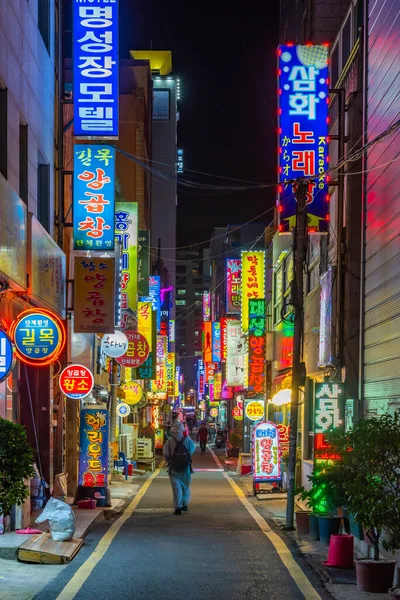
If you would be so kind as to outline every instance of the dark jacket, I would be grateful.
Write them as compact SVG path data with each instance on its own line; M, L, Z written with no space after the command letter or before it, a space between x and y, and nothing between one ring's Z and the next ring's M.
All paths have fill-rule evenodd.
M208 431L206 427L205 426L201 426L198 431L197 436L197 440L203 441L201 442L207 441L208 437Z

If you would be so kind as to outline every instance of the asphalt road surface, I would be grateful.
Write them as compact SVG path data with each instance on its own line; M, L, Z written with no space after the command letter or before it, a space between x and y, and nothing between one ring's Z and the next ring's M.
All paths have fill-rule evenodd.
M87 536L85 545L71 564L36 596L36 600L126 600L212 600L301 599L314 600L329 598L318 578L285 539L283 546L280 532L273 533L273 542L263 530L262 517L257 518L257 501L250 498L241 500L236 490L208 450L204 456L195 450L192 501L188 512L178 516L173 515L170 483L165 469L143 485L145 492L134 511L118 530L120 521L105 521ZM117 528L116 536L110 539Z

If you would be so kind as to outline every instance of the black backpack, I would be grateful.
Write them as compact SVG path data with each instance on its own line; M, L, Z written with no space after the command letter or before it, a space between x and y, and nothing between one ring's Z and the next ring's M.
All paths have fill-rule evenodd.
M187 467L191 465L191 458L190 453L188 449L185 445L185 437L182 441L177 442L173 453L170 465L170 469L176 472L180 473L184 471Z

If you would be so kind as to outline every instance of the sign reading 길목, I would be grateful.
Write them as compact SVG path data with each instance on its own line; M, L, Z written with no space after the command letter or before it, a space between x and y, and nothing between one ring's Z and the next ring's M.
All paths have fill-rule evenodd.
M50 311L43 309L30 309L19 314L18 318L12 323L10 330L10 337L14 342L16 351L16 355L21 361L33 366L44 366L55 362L59 357L64 349L66 338L65 330L62 322L56 314Z
M109 138L118 138L118 101L119 97L118 84L118 9L118 0L96 0L96 4L91 0L73 0L73 31L74 47L73 51L74 131L75 137L84 138L92 137Z
M289 180L307 177L311 179L306 201L308 226L315 231L326 231L328 226L327 218L329 197L328 192L328 179L326 171L328 167L328 98L329 94L328 51L327 45L281 45L278 49L278 60L279 140L278 191L279 203L278 212L281 231L289 231L294 227L296 210L293 187Z
M114 249L115 162L115 149L105 145L82 145L74 145L74 175L73 198L73 216L74 250L83 250L87 249L101 251Z

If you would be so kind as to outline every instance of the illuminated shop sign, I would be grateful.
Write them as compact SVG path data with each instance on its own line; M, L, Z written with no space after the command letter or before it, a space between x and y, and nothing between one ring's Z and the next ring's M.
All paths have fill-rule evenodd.
M11 340L5 331L0 329L0 382L4 381L8 376L13 368L15 356L14 347Z
M253 478L254 482L279 482L281 479L280 456L280 446L279 437L276 425L271 422L262 422L255 426L253 433Z
M175 386L175 353L168 352L166 358L166 382L167 392L168 396L174 396Z
M115 311L115 258L75 258L74 285L74 333L114 333Z
M229 314L240 314L241 300L241 259L226 259L226 312Z
M205 386L205 372L204 363L202 360L198 360L198 375L197 379L198 385L198 393L202 395L204 394Z
M328 165L328 97L329 93L328 66L328 47L324 45L288 45L279 45L278 54L279 154L278 174L279 186L278 206L279 226L281 231L289 231L294 227L296 210L294 195L295 190L290 180L307 177L312 178L306 200L308 224L313 231L326 231L328 224L328 178L326 172Z
M153 307L156 312L157 318L157 333L161 332L160 331L161 325L161 289L160 276L149 276L149 296L152 300L153 304Z
M79 473L78 484L87 487L102 487L107 484L108 474L108 445L109 415L107 409L95 408L84 408L80 414L80 443L79 466Z
M133 202L117 202L115 213L115 239L121 246L121 286L120 298L121 316L120 321L122 329L134 329L136 325L137 291L138 272L137 267L138 227L138 204Z
M63 394L70 398L77 400L83 399L92 391L94 383L94 378L92 372L85 366L77 364L73 364L65 368L60 375L59 380L59 385Z
M238 321L227 321L227 349L226 370L227 386L244 387L245 381L245 369L246 347L246 340L242 334L240 322Z
M115 173L115 150L109 146L97 145L74 145L74 152L73 218L74 250L94 250L101 251L114 249Z
M315 383L315 407L314 438L315 450L318 451L318 460L331 460L335 458L329 451L329 446L325 439L325 434L329 431L339 428L344 428L344 386L340 383L335 383L325 382L323 383Z
M203 361L206 363L212 362L212 325L211 321L203 322Z
M167 374L166 370L167 350L167 338L161 335L157 335L156 350L156 380L151 382L151 391L154 393L160 393L166 396L167 390Z
M204 290L203 295L203 320L204 322L212 320L211 319L211 301L210 292Z
M212 361L218 363L221 361L221 325L219 321L212 322Z
M138 234L138 296L149 296L149 285L150 263L150 230L139 229Z
M95 6L92 0L73 0L73 31L74 47L73 51L74 59L73 63L74 121L74 136L81 138L118 138L118 100L119 96L118 85L118 0L96 0Z
M64 324L55 313L44 309L31 309L21 313L18 317L12 324L10 330L10 336L14 343L16 351L17 358L29 365L34 366L46 366L58 360L64 348L66 340L66 334Z
M265 298L265 251L256 251L254 252L242 252L242 288L241 311L241 320L243 333L247 333L248 329L249 319L248 308L249 310L249 299L256 299Z
M262 395L266 395L265 351L266 347L265 299L250 299L249 304L248 350L248 396Z

